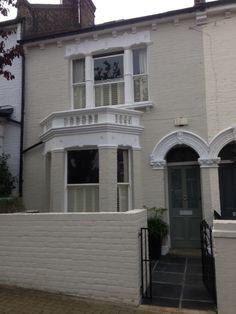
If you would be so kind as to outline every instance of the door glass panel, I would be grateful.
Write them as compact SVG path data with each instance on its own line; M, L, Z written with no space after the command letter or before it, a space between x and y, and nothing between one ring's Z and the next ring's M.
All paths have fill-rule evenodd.
M187 196L186 200L187 202L187 206L189 209L192 208L198 208L199 197L198 184L198 169L194 168L190 168L186 169L186 192Z
M171 169L171 193L172 207L175 208L183 208L183 199L182 180L182 173L181 169Z

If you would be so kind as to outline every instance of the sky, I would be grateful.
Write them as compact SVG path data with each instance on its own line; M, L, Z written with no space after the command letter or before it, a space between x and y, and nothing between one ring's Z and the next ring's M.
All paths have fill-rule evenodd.
M98 24L110 21L124 19L154 14L169 11L193 6L194 0L93 0L96 7L95 18L95 23ZM47 3L56 4L60 3L60 0L27 0L31 3ZM15 18L16 14L16 10L12 10L8 18ZM212 0L207 0L207 2L214 1ZM1 16L0 21L4 20Z

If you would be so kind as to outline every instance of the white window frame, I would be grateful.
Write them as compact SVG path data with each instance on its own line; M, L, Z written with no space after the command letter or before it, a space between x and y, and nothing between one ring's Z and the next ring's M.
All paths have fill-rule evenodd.
M125 71L124 66L125 68L124 59L124 53L119 53L117 54L110 52L112 54L109 54L109 53L103 56L98 57L94 56L93 59L93 74L95 74L94 70L95 64L95 60L97 60L111 57L116 56L122 56L123 62L123 78L111 79L104 80L98 81L96 82L94 78L94 98L96 93L95 90L97 86L105 86L109 85L109 89L110 89L112 84L124 83L123 84L124 101L125 103L125 86L124 75ZM111 102L109 106L118 106L122 104L113 105L112 102L112 96L110 91L109 96L110 103ZM106 105L100 106L96 105L96 97L95 99L95 107L104 107L108 105ZM102 103L103 99L101 102Z
M97 185L98 189L98 196L99 194L99 190L100 182L96 183L89 183L69 184L68 181L68 152L73 151L78 151L93 150L97 150L99 155L99 151L98 147L85 147L87 148L77 149L79 148L68 149L66 152L65 157L65 199L65 205L64 203L65 212L72 212L70 211L69 211L68 200L68 196L69 190L68 192L68 187L90 187L94 186L95 188ZM88 211L84 210L80 212L97 212L95 211ZM99 210L99 196L98 198L98 212Z
M79 58L75 58L71 59L71 65L70 70L71 76L70 74L71 85L70 83L71 89L71 93L72 97L71 102L71 108L72 110L79 109L85 109L87 107L86 98L86 72L85 73L85 77L84 82L74 83L73 78L73 73L74 69L73 65L74 61L79 60L84 60L84 71L86 71L86 67L85 57L77 57ZM75 108L74 93L74 87L76 86L84 86L85 90L85 106L82 108Z
M74 98L74 86L81 86L85 84L85 109L91 108L102 107L107 106L99 106L95 104L95 88L99 86L104 86L110 84L123 84L124 102L114 105L110 105L119 108L131 108L131 109L147 107L152 107L153 105L150 99L150 94L149 73L148 50L148 45L143 45L141 46L134 46L129 48L132 56L129 60L125 60L125 53L115 53L115 50L109 51L103 56L98 56L91 54L91 60L92 64L90 65L93 73L91 73L92 77L88 78L86 76L87 71L86 67L86 60L87 56L83 55L84 56L73 57L71 60L71 93L72 97L71 106L72 110L75 109ZM114 56L123 56L123 78L114 79L110 79L102 81L95 82L94 77L94 61L97 59L101 59L107 57L111 57ZM135 77L141 77L146 75L147 79L147 84L148 100L143 101L134 102L134 81ZM133 74L133 51L139 49L145 49L146 53L146 61L147 65L145 74ZM79 59L85 59L85 82L73 84L73 61ZM131 102L127 99L126 86L127 82L126 79L127 61L132 69L131 76L131 83L129 84L133 86L131 92L133 95L133 99ZM88 90L90 95L90 101L86 100L88 99ZM87 84L91 84L89 89ZM112 97L111 92L109 97Z
M132 192L131 194L132 188L132 181L131 160L131 154L130 147L118 147L118 151L119 149L124 150L126 150L128 154L128 178L129 178L128 182L118 182L118 179L117 182L117 195L118 197L119 190L119 186L127 186L128 188L128 209L126 210L131 210L132 206ZM119 207L119 211L120 213L120 209ZM118 202L118 199L117 200ZM118 211L118 208L117 209Z
M144 103L145 102L149 102L150 97L149 84L149 69L148 64L149 66L148 53L148 46L140 46L132 48L132 71L134 70L133 66L133 62L134 58L133 57L133 53L135 50L139 50L143 49L145 50L146 64L146 73L140 74L134 74L134 72L132 72L133 74L133 88L134 100L134 104ZM135 77L136 78L138 78L145 77L147 78L147 91L148 95L147 100L145 100L135 101L134 84Z

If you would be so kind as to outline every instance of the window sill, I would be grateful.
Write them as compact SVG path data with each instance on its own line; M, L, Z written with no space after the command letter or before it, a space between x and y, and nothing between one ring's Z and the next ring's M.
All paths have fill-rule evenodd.
M131 109L148 109L152 108L154 104L152 103L154 102L149 101L146 101L142 102L138 102L131 104L125 104L119 105L115 105L116 108Z

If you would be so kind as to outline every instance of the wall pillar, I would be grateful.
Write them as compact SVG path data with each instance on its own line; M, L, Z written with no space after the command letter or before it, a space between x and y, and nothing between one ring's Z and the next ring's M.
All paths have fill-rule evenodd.
M99 211L106 212L112 212L117 211L117 147L99 147Z
M94 108L95 106L94 87L94 77L93 62L93 58L91 55L87 55L85 58L85 74L86 92L86 108Z
M65 186L64 188L65 180L65 154L64 150L59 150L55 151L52 151L51 156L51 163L50 184L50 211L55 212L64 212L65 210Z
M128 104L133 104L134 102L133 82L133 73L132 54L132 49L130 48L126 48L124 51L124 75L125 93L125 103Z
M206 167L201 167L201 184L202 204L203 218L209 222L211 224L212 224L214 211L215 210L220 213L220 199L219 186L218 169L218 165L214 165L216 166Z
M139 209L143 208L144 205L143 200L143 194L142 181L142 177L141 168L142 170L141 161L141 150L140 150L137 149L132 151L132 173L133 183L132 181L133 187L133 209Z

